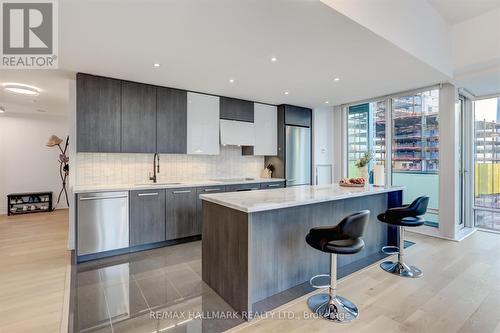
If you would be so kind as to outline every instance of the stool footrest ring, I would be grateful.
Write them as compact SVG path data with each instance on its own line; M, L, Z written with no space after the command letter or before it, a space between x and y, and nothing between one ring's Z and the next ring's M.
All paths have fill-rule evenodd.
M330 287L330 285L329 283L321 285L315 284L314 280L318 278L328 278L328 282L330 279L330 275L328 274L320 274L313 276L309 281L311 287L318 289L321 289Z
M388 255L399 254L399 247L397 246L384 246L383 245L382 250L383 253Z

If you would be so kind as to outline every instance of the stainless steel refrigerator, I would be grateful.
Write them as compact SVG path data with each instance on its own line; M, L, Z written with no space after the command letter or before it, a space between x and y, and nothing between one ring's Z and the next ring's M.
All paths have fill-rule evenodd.
M286 186L309 185L311 184L311 132L310 128L286 125L285 141L286 153L285 155L286 181Z

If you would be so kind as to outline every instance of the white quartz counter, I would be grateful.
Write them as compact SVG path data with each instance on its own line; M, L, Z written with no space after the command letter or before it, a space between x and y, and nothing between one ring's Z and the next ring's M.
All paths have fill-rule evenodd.
M249 213L283 208L324 202L356 197L366 196L394 191L403 190L403 187L376 187L372 185L368 185L360 188L354 187L342 187L337 184L332 185L310 186L309 185L257 191L235 192L212 194L206 194L200 195L201 199L234 209Z
M260 183L286 181L285 179L275 178L236 178L234 179L228 179L220 180L216 179L212 180L183 181L175 182L165 183L133 184L103 185L74 186L73 193L105 192L110 191L146 190L151 189L178 188L187 187L220 186L227 185Z

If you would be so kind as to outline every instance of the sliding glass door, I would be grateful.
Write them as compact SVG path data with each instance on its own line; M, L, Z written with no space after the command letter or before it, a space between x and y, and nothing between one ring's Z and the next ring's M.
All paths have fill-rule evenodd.
M492 98L488 99L478 100L474 102L474 149L475 147L474 156L474 218L476 227L500 231L500 98Z

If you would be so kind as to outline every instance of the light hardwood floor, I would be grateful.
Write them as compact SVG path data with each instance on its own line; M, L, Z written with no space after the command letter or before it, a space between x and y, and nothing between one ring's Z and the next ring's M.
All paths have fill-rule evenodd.
M67 249L68 221L68 210L59 210L55 212L13 216L0 216L0 333L31 332L61 332L61 323L65 332L65 300L66 277L70 261L70 253Z
M309 314L306 303L307 296L283 306L276 310L273 318L258 319L254 322L236 327L231 331L248 332L359 332L374 333L403 332L444 333L453 332L470 333L474 332L483 333L491 332L500 333L500 234L477 232L460 243L438 239L406 232L406 238L418 243L407 251L407 261L423 270L425 275L419 279L408 279L396 277L381 270L376 264L341 280L339 284L338 293L354 302L360 310L360 318L349 324L338 324L319 319L305 319L305 315ZM280 311L282 316L291 315L296 319L290 320L277 319Z
M339 284L339 294L354 301L360 309L360 318L351 324L337 324L318 319L304 319L304 314L309 314L306 304L307 296L296 300L277 309L273 318L258 320L237 327L232 331L249 332L405 332L446 333L450 332L473 333L500 332L500 235L481 232L476 233L459 243L408 233L406 238L418 243L407 251L407 261L424 270L424 276L420 279L404 279L393 276L382 271L375 265L342 279ZM67 210L49 213L10 217L0 216L0 332L61 332L61 323L65 323L64 294L70 255L66 249L67 235ZM288 320L278 318L280 310L282 315L293 315L296 319Z

